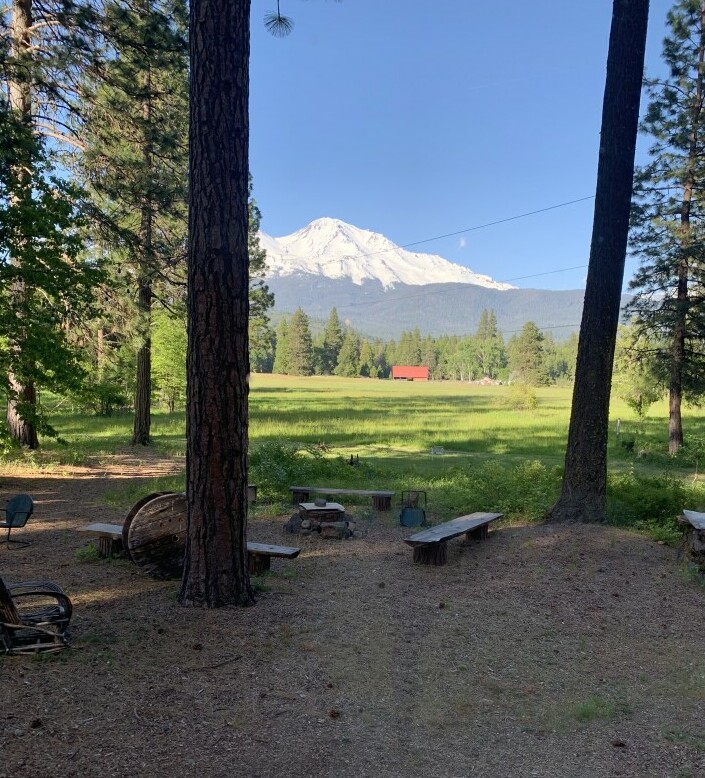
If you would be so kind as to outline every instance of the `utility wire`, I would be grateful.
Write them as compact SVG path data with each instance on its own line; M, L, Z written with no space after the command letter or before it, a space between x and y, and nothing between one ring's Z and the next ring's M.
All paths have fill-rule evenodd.
M478 230L546 212L581 202L594 199L595 195L591 195L580 198L524 213L463 229L452 232L446 234L401 245L401 249L459 235L469 232ZM382 252L373 252L376 253L384 253Z

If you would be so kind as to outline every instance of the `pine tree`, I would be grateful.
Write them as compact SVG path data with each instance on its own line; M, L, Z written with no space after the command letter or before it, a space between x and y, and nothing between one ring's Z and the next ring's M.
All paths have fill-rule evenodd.
M92 42L96 16L95 8L89 3L54 0L14 0L0 9L0 83L9 103L1 105L3 112L7 107L22 126L34 128L44 140L49 138L54 142L76 143L75 128L77 114L78 74L90 69L94 63ZM7 420L12 438L33 448L38 446L35 378L30 371L21 376L12 374L6 380L11 389L8 396ZM38 171L26 167L27 163L36 162L44 173L51 167L46 143L38 153L19 154L10 161L16 166L14 186L28 187L38 180ZM25 305L29 286L19 279L14 285L10 305L21 307ZM18 247L11 245L8 261L19 267ZM32 359L24 360L26 369L30 367ZM24 346L18 341L14 349L20 349ZM57 190L63 197L67 190Z
M544 337L534 322L527 322L523 327L519 335L511 338L508 346L509 366L515 379L532 386L540 386L548 383L548 375L544 350Z
M325 325L319 354L320 372L326 376L333 373L338 362L339 353L343 343L344 337L336 308L334 306L331 311L328 319Z
M190 58L188 306L187 464L186 487L188 526L182 583L178 598L181 604L200 607L245 606L255 603L247 563L247 531L249 346L248 337L249 301L248 211L250 0L190 0Z
M503 338L499 332L497 325L496 315L494 311L483 310L475 337L477 350L477 357L479 369L482 376L487 376L494 379L506 363L506 357Z
M610 395L614 351L620 312L622 283L627 244L634 164L648 15L648 0L614 0L604 92L593 228L580 334L564 472L560 497L546 517L554 521L600 522L606 520L607 448Z
M346 333L338 355L338 361L334 371L335 375L347 377L354 377L360 375L360 340L358 334L349 328Z
M297 308L288 326L287 339L287 372L292 375L308 376L313 374L314 359L312 339L310 329L309 319L301 308Z
M249 219L248 240L250 285L249 290L250 313L249 317L249 336L250 356L252 369L258 372L267 372L272 370L274 333L271 327L268 312L274 306L274 296L263 280L266 272L266 251L261 247L258 234L261 222L261 213L252 194L252 178L250 174L249 188L248 215Z
M100 80L86 79L84 86L90 103L82 131L84 146L80 166L102 214L103 238L113 245L121 246L118 256L125 291L130 297L134 312L137 365L133 444L150 443L151 411L151 348L152 308L155 298L167 300L175 294L172 284L183 279L186 212L187 153L187 75L186 8L181 0L142 0L130 7L113 0L105 5L103 26L109 50Z
M0 150L0 371L6 378L5 384L9 397L7 421L11 435L18 442L31 448L38 447L37 431L52 432L37 406L35 389L42 386L57 391L77 390L83 375L80 344L70 338L73 328L80 332L84 323L96 313L94 290L102 281L102 271L83 254L81 193L54 172L44 143L15 112L0 106L0 137L4 138Z
M669 365L669 452L674 455L684 442L681 409L684 391L694 398L705 393L705 227L705 65L705 0L680 0L668 13L669 34L663 45L663 58L671 73L666 79L648 82L649 102L642 128L654 141L650 149L651 163L637 170L635 177L635 200L632 213L632 247L641 257L641 266L631 283L635 295L628 309L642 336L635 342L662 343L659 358Z
M277 328L275 341L275 354L273 368L273 372L280 374L289 374L288 339L289 325L287 319L282 319Z

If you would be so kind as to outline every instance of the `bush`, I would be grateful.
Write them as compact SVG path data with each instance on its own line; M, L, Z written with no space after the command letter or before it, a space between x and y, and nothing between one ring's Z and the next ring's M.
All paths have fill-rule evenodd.
M380 474L364 462L355 467L350 467L348 460L341 456L329 457L319 446L280 441L262 443L251 451L249 461L249 479L258 486L258 495L267 500L279 500L289 496L289 487L293 485L316 485L358 488L366 488Z
M515 383L510 386L508 393L505 399L506 404L511 408L515 410L532 410L537 407L538 401L535 389L527 384L521 383Z
M670 475L656 476L640 476L632 472L608 476L607 501L608 520L611 525L628 527L647 532L655 539L673 542L682 537L682 529L678 523L677 518L685 507L697 507L705 503L705 492L700 484L689 484L681 479Z

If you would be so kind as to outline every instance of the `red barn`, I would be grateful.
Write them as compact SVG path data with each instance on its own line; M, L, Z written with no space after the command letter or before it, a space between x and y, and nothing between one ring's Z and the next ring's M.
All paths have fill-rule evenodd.
M430 379L430 371L428 367L422 366L392 366L392 379L397 380L408 380L412 381L416 380L427 381Z

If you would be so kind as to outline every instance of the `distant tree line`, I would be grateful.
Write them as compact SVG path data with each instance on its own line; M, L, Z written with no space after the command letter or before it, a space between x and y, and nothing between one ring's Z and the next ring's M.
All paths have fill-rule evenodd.
M498 381L517 381L536 386L572 381L578 338L574 335L564 342L556 342L550 334L541 332L533 322L527 322L519 333L512 336L506 343L498 329L495 312L483 310L476 333L465 335L423 336L417 328L389 341L366 337L354 329L341 324L336 308L332 309L321 334L313 335L309 318L300 307L291 317L282 319L277 327L270 358L256 366L260 371L296 375L333 375L353 377L389 378L392 365L427 366L434 380L476 381L485 378Z

